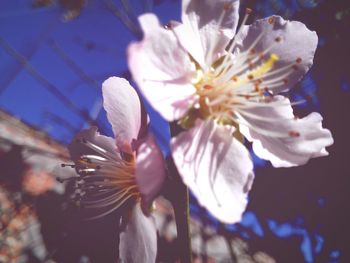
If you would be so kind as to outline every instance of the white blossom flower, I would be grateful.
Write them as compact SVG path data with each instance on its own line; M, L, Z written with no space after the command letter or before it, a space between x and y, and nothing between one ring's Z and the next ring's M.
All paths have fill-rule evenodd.
M97 217L103 216L123 207L131 207L125 230L120 236L120 255L122 262L155 262L157 247L156 225L154 219L149 213L149 208L160 189L165 177L164 159L152 135L147 133L147 116L142 110L139 98L135 91L125 79L113 77L103 82L103 97L108 119L111 124L115 135L115 139L100 135L95 127L80 132L69 147L70 154L79 175L77 182L78 186L77 190L81 198L81 202L84 208L94 208L102 211Z
M173 159L184 181L196 195L200 203L221 221L231 223L239 221L247 203L246 196L251 186L253 178L253 166L248 151L243 144L243 135L252 142L255 153L260 157L270 161L274 167L287 167L305 164L310 158L327 155L325 148L333 143L331 133L322 127L322 117L317 113L313 113L299 120L294 116L291 102L280 93L289 89L307 72L311 65L317 44L317 35L300 22L285 20L278 16L272 16L255 22L251 25L246 25L250 10L247 11L242 23L237 31L239 0L182 0L182 23L174 22L167 28L162 27L154 14L146 14L138 17L145 36L142 41L131 44L128 49L128 63L134 79L145 97L156 110L168 121L177 121L186 130L171 140L171 146Z

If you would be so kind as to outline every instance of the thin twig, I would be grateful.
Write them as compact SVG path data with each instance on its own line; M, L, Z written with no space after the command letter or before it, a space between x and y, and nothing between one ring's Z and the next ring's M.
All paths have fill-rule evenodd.
M18 52L6 41L0 37L0 45L5 51L19 62L27 70L29 74L39 82L44 87L55 97L61 101L67 108L74 112L84 120L89 122L94 123L94 121L87 112L81 110L60 91L56 86L52 84L41 75L28 61L25 57Z
M42 42L46 39L49 34L53 31L54 27L58 24L59 20L55 17L53 21L49 23L48 24L47 28L41 33L35 41L35 42L27 46L25 57L28 60L34 55L39 48L41 43ZM6 89L12 82L17 76L21 71L22 69L21 65L20 65L14 69L7 77L4 81L0 83L0 94L4 92Z
M54 40L50 40L48 43L50 47L66 64L72 71L87 83L91 85L98 91L100 91L100 86L97 81L92 78L81 69L67 54Z
M130 19L130 17L124 12L119 10L119 9L113 1L109 0L110 1L105 1L105 3L107 7L123 24L137 37L141 37L142 35L142 33L140 29L136 23Z

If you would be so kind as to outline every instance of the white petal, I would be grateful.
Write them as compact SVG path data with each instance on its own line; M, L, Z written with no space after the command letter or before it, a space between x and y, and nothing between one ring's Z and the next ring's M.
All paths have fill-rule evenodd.
M157 251L157 237L155 219L151 216L147 217L141 212L140 204L136 204L133 208L131 216L124 233L123 231L120 235L119 253L122 263L154 263L156 259Z
M278 167L290 167L305 164L311 158L328 155L328 151L324 148L333 144L333 139L329 130L322 128L322 118L320 114L316 113L312 113L301 119L294 119L293 110L288 99L282 96L275 96L274 102L280 101L279 105L272 107L267 103L266 106L251 108L239 112L250 127L243 125L240 126L240 130L249 140L253 142L253 151L262 159L270 160L273 166ZM253 118L251 114L256 115ZM246 113L250 114L249 117Z
M215 1L209 0L184 0L182 3L182 20L183 24L174 28L174 30L182 45L202 67L204 69L211 66L212 62L218 58L218 54L223 53L225 48L230 40L234 35L238 21L239 0L219 0ZM222 21L219 20L223 14Z
M317 33L309 30L303 23L296 21L288 21L278 16L272 16L267 18L255 21L252 25L243 27L241 34L237 35L237 46L241 52L248 50L261 33L263 34L260 40L254 48L256 56L258 55L271 47L270 51L267 53L266 58L273 53L277 55L279 59L275 64L271 72L286 67L286 69L278 72L274 75L263 78L262 87L268 88L274 84L265 84L280 77L280 79L272 90L276 93L287 90L300 80L304 74L308 71L312 64L318 41ZM276 41L277 38L281 38L279 42ZM289 74L283 77L284 74L289 72Z
M142 93L150 103L166 120L171 121L182 117L192 104L196 101L195 94L196 90L190 81L194 74L188 54L182 48L172 32L161 27L156 16L150 14L146 14L139 17L139 20L144 32L144 39L140 42L131 44L128 48L128 61L131 72Z
M153 136L149 135L144 143L140 145L137 151L136 170L136 178L139 190L142 195L142 209L146 212L159 192L165 178L165 172L164 159L162 153L157 144Z
M212 121L197 121L196 126L188 131L181 133L171 140L171 146L173 158L177 168L184 182L196 196L200 204L205 207L217 218L223 222L228 223L234 223L239 221L247 205L247 193L251 187L253 179L253 165L248 150L237 140L232 135L233 129L224 126L218 125Z
M125 143L130 145L132 141L137 139L141 124L141 106L139 98L135 90L134 90L126 79L115 77L111 77L103 82L102 86L104 107L107 113L108 119L112 126L118 146L122 148Z

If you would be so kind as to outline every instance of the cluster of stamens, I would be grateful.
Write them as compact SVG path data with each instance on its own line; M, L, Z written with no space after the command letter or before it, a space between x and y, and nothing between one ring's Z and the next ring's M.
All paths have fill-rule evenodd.
M275 69L275 65L279 58L276 54L270 52L274 46L282 42L282 37L276 37L274 43L264 50L257 50L258 43L267 32L263 30L253 42L248 49L233 55L233 52L236 46L236 38L234 38L226 48L226 53L217 60L212 62L213 55L209 51L206 60L210 66L206 69L201 68L192 58L193 63L196 68L196 76L191 80L197 91L198 101L189 112L188 116L181 120L180 124L186 128L194 123L193 119L197 118L206 119L212 119L221 124L236 126L244 121L244 117L248 117L263 120L266 118L243 110L248 108L265 106L269 103L271 107L278 106L284 106L285 102L274 100L274 94L277 94L282 87L288 84L288 77L296 70L298 70L298 65L302 62L301 58L296 58L295 62L285 66ZM298 137L299 133L295 131L291 131L287 134L281 134L275 135L282 137ZM219 19L219 27L228 8L224 5L224 10ZM251 10L247 9L242 25L246 23ZM217 40L214 39L209 50L213 51ZM273 26L275 20L272 16L267 22ZM243 26L241 26L236 35L239 35L242 30ZM244 124L249 125L245 121Z
M123 154L114 154L84 139L79 139L74 143L82 144L90 149L93 154L81 155L74 165L68 164L62 164L62 167L68 166L73 168L77 171L77 175L63 180L73 180L74 186L74 191L70 197L84 208L92 208L102 210L96 217L101 217L114 211L130 200L136 201L141 197L136 183L135 174L135 168L134 157L128 154L127 158L123 158Z

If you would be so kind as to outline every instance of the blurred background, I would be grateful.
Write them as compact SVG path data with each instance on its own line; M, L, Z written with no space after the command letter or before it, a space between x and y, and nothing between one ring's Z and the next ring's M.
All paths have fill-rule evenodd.
M120 76L130 79L126 61L126 48L129 42L142 37L136 16L145 12L155 12L164 24L171 20L180 20L181 0L0 0L0 262L94 262L115 262L118 257L118 212L96 220L84 220L77 200L70 190L73 186L61 179L75 173L73 168L61 167L61 163L71 163L66 148L78 131L91 125L97 126L102 134L112 135L101 100L101 83L111 75ZM250 6L254 11L248 22L274 14L293 20L299 20L318 33L319 43L312 69L289 95L294 101L307 100L295 109L299 117L318 110L324 118L324 126L332 131L336 143L329 148L330 157L311 160L306 166L286 169L273 169L270 164L254 157L256 176L248 208L241 223L230 225L220 224L191 198L193 256L197 262L350 262L350 170L349 166L350 58L348 50L350 46L350 1L344 0L241 0L242 10ZM156 214L159 231L159 262L176 262L176 229L171 208L165 199L159 199ZM169 130L167 124L145 104L151 116L151 128L164 152L168 153Z

